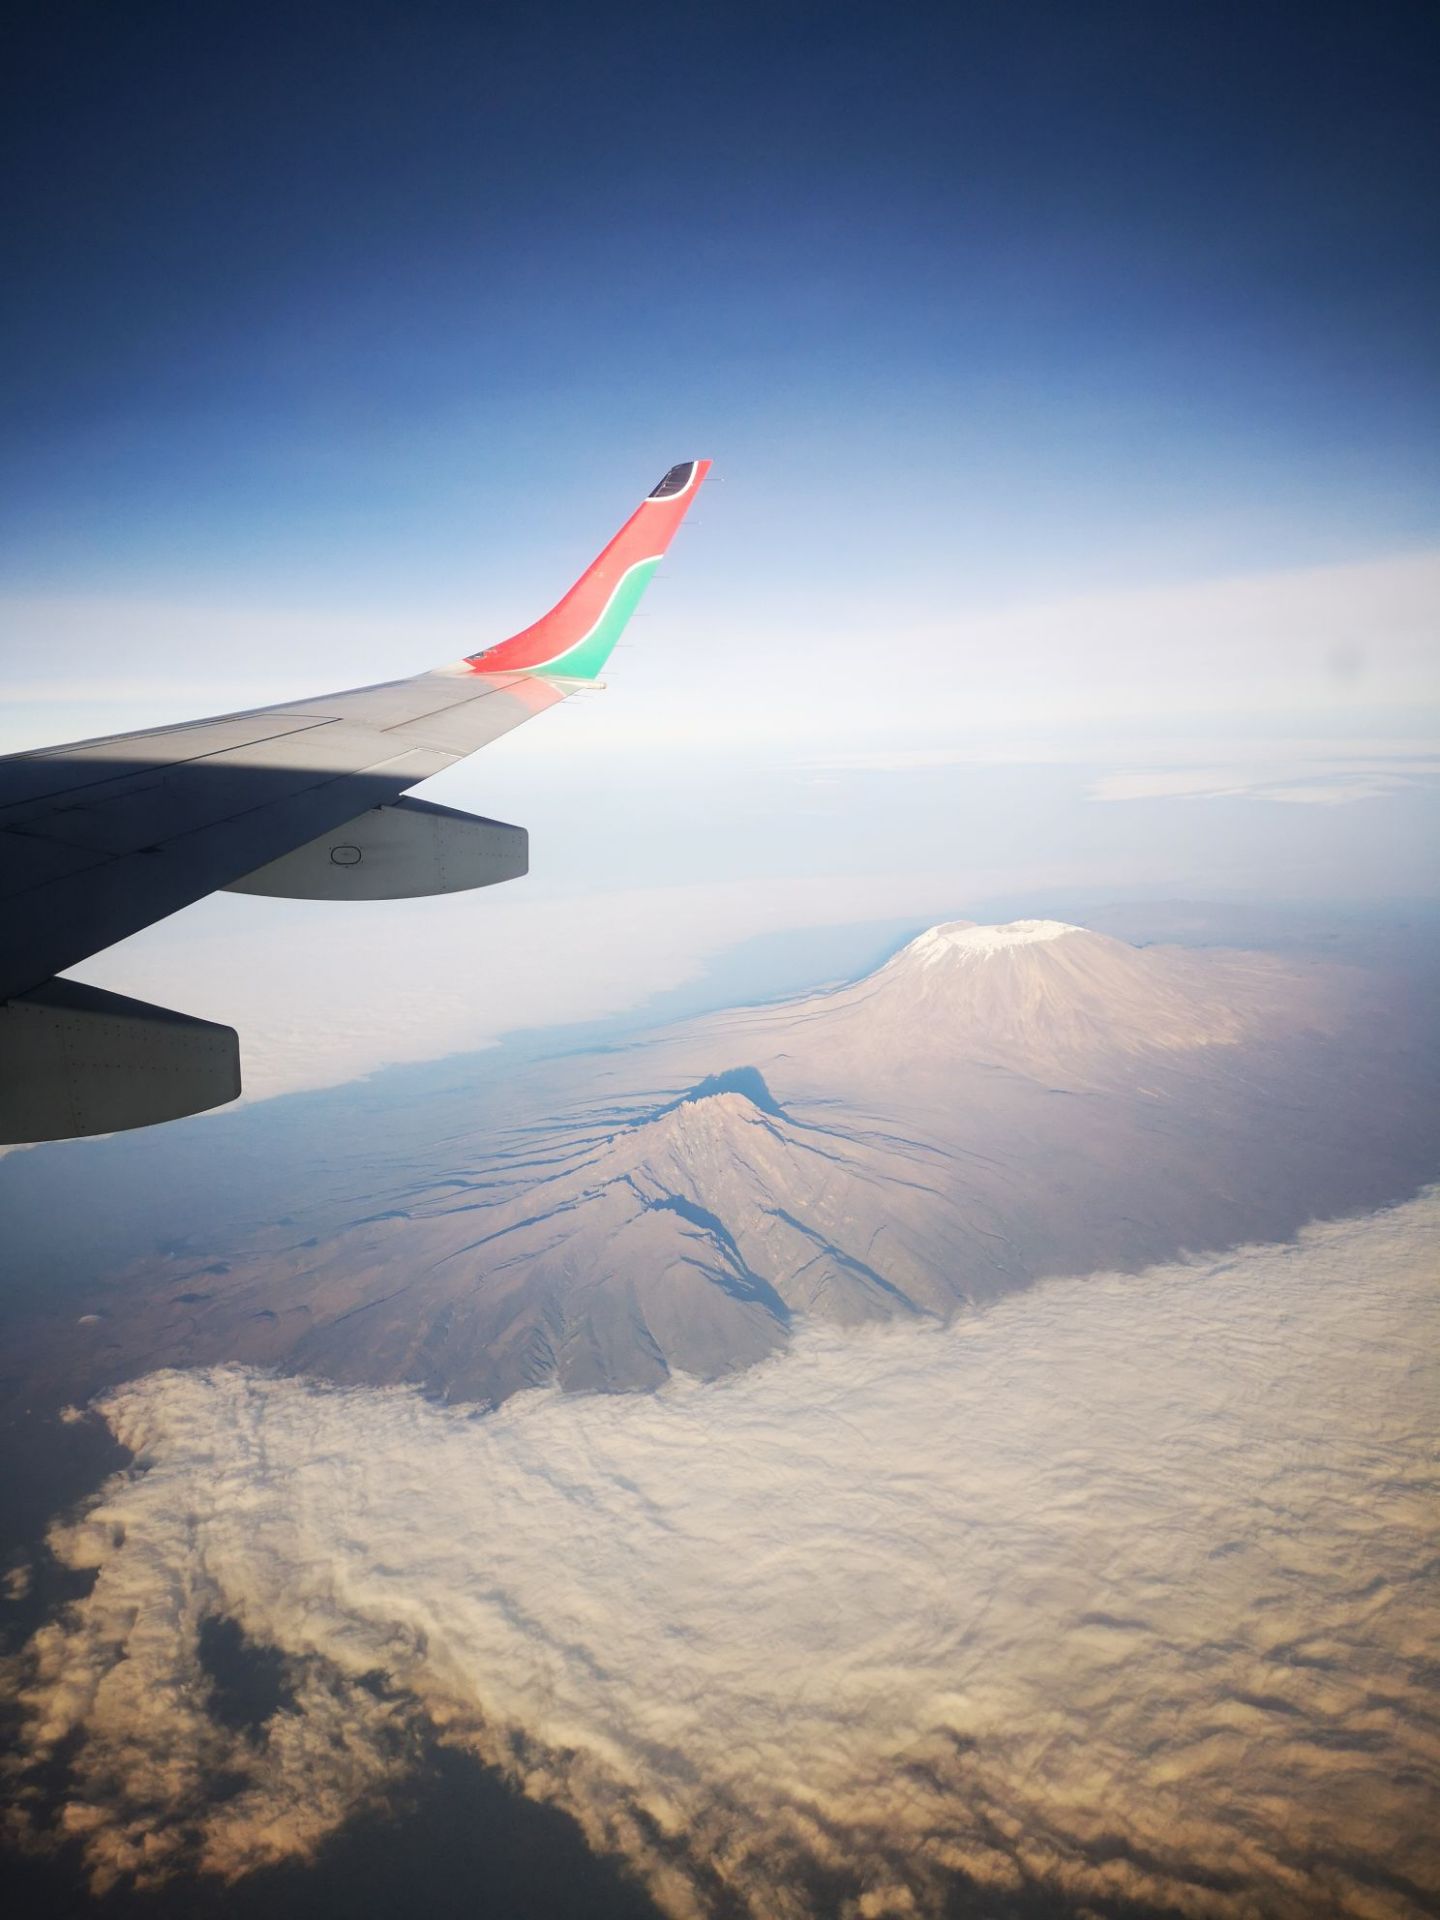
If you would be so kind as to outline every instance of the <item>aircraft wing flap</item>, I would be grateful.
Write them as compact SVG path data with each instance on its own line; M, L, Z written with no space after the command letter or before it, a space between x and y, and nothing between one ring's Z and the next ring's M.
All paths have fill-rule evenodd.
M524 676L512 676L504 680L481 681L452 682L458 692L449 699L388 727L390 738L401 737L457 758L466 756L565 699L575 688Z
M482 674L463 661L454 668L433 669L402 680L342 691L295 706L275 708L276 715L292 721L316 724L339 721L385 734L444 715L465 712L467 734L478 746L519 721L499 719L518 705L524 718L545 706L546 685L526 673Z
M25 831L0 828L0 902L5 902L47 882L92 868L108 857L104 850L70 844L54 838L31 834Z
M8 825L26 809L49 802L75 789L95 786L279 739L326 723L322 717L281 712L225 716L208 722L81 742L62 748L12 755L0 759L0 825Z
M32 838L114 854L162 848L168 841L304 789L319 775L347 773L367 761L394 757L397 750L384 735L335 740L333 727L316 727L240 748L175 763L165 769L147 768L128 778L72 787L44 802L33 801L2 822Z

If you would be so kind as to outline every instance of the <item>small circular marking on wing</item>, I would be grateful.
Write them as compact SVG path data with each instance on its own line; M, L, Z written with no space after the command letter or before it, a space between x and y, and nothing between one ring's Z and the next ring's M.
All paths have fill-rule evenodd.
M332 847L330 851L330 862L339 866L353 866L359 864L363 858L361 848L347 844Z

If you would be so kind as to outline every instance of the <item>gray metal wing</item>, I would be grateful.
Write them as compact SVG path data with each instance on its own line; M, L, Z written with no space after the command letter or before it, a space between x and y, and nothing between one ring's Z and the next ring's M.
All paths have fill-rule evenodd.
M79 961L401 794L567 696L577 683L444 671L296 704L0 758L0 1000L26 992Z
M235 1097L241 1087L234 1031L55 977L63 970L218 889L340 900L388 898L492 884L524 873L529 857L524 830L402 797L413 787L594 681L706 475L708 461L674 466L555 608L523 632L453 666L381 685L195 723L0 757L0 1143L114 1130L194 1112Z

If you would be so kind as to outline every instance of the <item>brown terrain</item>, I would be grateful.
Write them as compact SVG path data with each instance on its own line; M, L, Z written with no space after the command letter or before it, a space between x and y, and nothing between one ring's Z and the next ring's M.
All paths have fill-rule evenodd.
M1240 952L1142 947L1051 921L992 928L956 923L927 932L862 981L792 1001L710 1017L519 1077L507 1126L448 1142L446 1165L395 1165L339 1226L278 1225L190 1258L142 1264L110 1276L89 1301L20 1337L19 1375L77 1399L135 1372L236 1360L359 1383L414 1382L446 1397L486 1403L551 1380L570 1390L648 1388L676 1369L710 1378L755 1362L784 1344L797 1316L851 1323L903 1315L948 1317L1047 1276L1140 1267L1186 1254L1287 1237L1306 1221L1396 1199L1433 1173L1433 1118L1374 984L1361 969Z

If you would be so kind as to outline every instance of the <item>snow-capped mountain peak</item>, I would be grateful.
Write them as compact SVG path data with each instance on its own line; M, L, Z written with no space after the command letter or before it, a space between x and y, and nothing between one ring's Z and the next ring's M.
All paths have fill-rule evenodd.
M955 958L962 961L979 960L1011 948L1051 941L1084 930L1067 923L1044 919L1024 919L998 925L981 925L964 921L949 922L929 929L908 944L899 956L927 967Z

